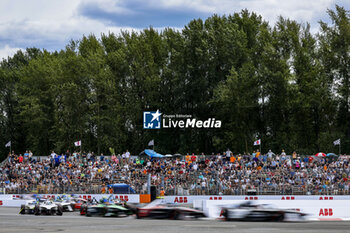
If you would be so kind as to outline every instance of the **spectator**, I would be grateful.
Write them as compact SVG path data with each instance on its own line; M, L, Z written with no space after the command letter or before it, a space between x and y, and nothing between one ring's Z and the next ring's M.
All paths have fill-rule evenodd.
M164 186L164 193L171 195L175 194L175 190L187 190L192 194L211 194L220 193L234 195L245 195L248 189L254 189L261 193L271 190L279 194L285 194L299 191L303 194L307 193L314 194L323 194L336 189L342 194L349 194L350 157L340 157L336 159L321 159L316 157L304 158L300 156L293 159L284 154L284 160L277 158L281 155L272 156L269 160L269 152L253 158L248 154L233 156L227 161L226 156L216 155L207 155L203 160L193 154L187 162L185 158L150 159L146 157L141 157L137 159L130 159L128 164L117 162L119 156L112 155L111 159L101 153L102 158L97 161L88 161L75 152L75 159L67 159L67 153L58 155L53 151L48 159L24 163L23 156L17 156L13 153L8 155L13 157L0 166L0 183L11 193L18 191L27 192L36 188L49 193L60 192L88 192L101 193L104 185L104 193L110 193L104 184L121 183L127 183L135 187L137 193L145 191L148 175L151 174L151 184L159 188ZM52 166L52 154L54 154L54 166Z
M126 162L129 163L130 155L130 153L127 149L125 153Z
M24 158L21 153L20 156L18 158L18 162L21 163L23 162Z
M24 153L23 158L24 162L27 162L29 159L29 154L28 150Z

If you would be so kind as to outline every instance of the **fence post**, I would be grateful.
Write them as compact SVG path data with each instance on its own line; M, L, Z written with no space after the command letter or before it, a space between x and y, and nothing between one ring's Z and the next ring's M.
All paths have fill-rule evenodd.
M161 188L165 189L164 188L164 175L162 175L161 178Z
M147 182L147 193L150 194L151 194L151 177L149 172Z
M176 188L177 190L176 177L176 172L174 175L174 195L177 195Z

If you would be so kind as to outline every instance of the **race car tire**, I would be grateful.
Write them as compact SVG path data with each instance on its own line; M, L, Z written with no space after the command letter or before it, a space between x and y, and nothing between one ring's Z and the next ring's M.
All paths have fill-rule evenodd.
M227 221L228 219L228 213L227 209L223 209L221 213L221 215L223 218L223 219Z
M183 218L183 214L179 213L181 212L175 211L174 211L172 215L174 220L181 220Z
M34 215L40 215L40 207L37 205L35 205L34 211Z
M19 214L20 214L24 215L26 212L25 205L23 204L22 203L21 208Z
M87 211L87 205L83 204L85 205L81 205L80 210L80 215L86 215Z
M284 214L281 214L281 215L277 217L276 221L280 222L284 221Z
M120 211L118 211L114 213L116 215L113 217L120 217L121 215ZM105 215L108 213L107 211Z
M60 205L58 205L56 215L61 216L63 215L63 207Z
M141 219L140 215L139 214L139 210L137 208L135 212L136 216L136 219Z
M194 217L196 219L205 217L204 214L195 214Z
M92 217L92 214L91 213L87 208L86 213L87 218L88 217Z
M53 208L51 208L50 211L50 215L55 215L56 214L56 210Z

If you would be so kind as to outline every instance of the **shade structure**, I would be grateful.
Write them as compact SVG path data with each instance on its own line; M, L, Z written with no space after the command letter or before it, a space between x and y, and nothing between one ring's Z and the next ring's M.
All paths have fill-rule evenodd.
M334 153L328 153L327 156L338 156Z
M122 183L116 183L118 184L107 185L113 189L113 193L116 194L136 194L136 192L130 185Z
M149 157L154 158L162 158L165 156L154 151L149 149L145 149L144 151Z
M314 155L317 157L326 157L326 154L322 152L320 152Z

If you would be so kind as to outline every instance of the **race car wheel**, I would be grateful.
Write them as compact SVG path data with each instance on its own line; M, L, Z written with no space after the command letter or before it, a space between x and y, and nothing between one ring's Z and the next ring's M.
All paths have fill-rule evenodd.
M118 211L114 213L115 215L115 217L120 217L121 215L120 211ZM107 214L107 213L106 212L106 214Z
M23 214L21 215L25 214L26 211L24 203L23 205L22 203L21 208L19 214Z
M53 207L50 211L51 216L52 215L55 215L56 212L54 208Z
M35 205L34 211L34 215L40 215L40 207L37 205Z
M172 215L173 215L173 219L175 220L179 220L183 219L184 216L182 216L184 215L177 211L174 211Z
M202 214L195 214L194 217L195 219L202 218L205 216Z
M61 216L63 215L63 207L60 205L59 204L57 210L56 215Z
M281 215L277 217L276 221L281 222L284 220L284 216L282 213Z
M87 205L82 205L80 208L80 215L86 215L87 211Z
M141 218L139 214L139 210L137 209L136 209L135 214L136 214L136 218L138 219L142 219Z
M223 220L228 220L228 213L227 209L223 209L221 212L220 216L221 216L225 219Z
M88 217L92 217L91 211L88 209L86 211L86 216Z

